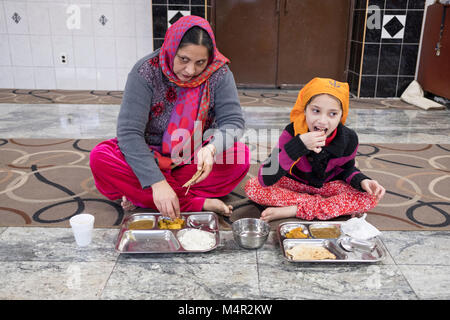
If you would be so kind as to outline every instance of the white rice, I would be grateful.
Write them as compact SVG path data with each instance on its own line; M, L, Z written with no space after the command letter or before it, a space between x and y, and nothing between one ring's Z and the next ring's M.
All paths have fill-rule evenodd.
M212 248L216 244L215 235L212 233L201 230L195 229L186 229L183 233L179 238L181 244L185 250L206 250Z

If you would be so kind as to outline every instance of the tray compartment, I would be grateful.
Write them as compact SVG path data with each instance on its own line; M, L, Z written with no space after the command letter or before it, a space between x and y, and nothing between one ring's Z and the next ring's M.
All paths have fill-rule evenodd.
M180 245L173 233L169 230L128 230L123 233L123 235L117 246L118 251L131 253L164 252L175 252L180 249Z
M285 239L283 242L283 250L285 258L293 262L332 262L338 260L347 260L347 255L343 251L343 250L336 246L336 244L332 241L324 239ZM309 259L295 260L287 254L287 251L298 245L317 247L323 247L336 256L336 259Z
M353 251L359 251L365 253L370 253L374 251L376 247L376 241L374 240L361 240L349 237L350 236L345 236L341 238L340 237L339 242L340 246L345 250L350 252Z
M181 247L190 252L206 252L216 248L218 245L220 241L219 237L218 232L203 230L195 228L187 228L178 231L176 236L179 243L180 243ZM197 249L191 249L189 250L185 248L181 240L182 238L186 233L191 231L192 230L199 230L202 232L206 232L210 234L210 236L213 240L213 245L210 247L201 248Z
M361 250L353 250L352 252L348 252L348 255L352 257L353 259L358 260L370 262L371 261L378 261L384 259L386 255L386 252L382 243L380 239L376 238L374 241L373 250L369 252Z
M284 223L280 228L280 236L286 238L286 234L288 233L292 230L297 228L301 228L303 232L308 238L310 237L308 229L306 225L299 223Z
M309 224L309 234L310 234L312 238L321 239L334 239L339 238L342 233L340 229L340 224L320 223Z
M170 222L167 226L167 228L161 227L161 223L163 223L169 221L169 222L173 221L173 220L167 217L160 215L157 220L158 220L156 228L160 230L178 230L182 229L186 227L186 218L185 216L181 216L181 218L178 218L183 220L183 222L180 228L176 225L178 224L170 224Z
M218 229L217 221L216 220L214 215L210 214L192 214L187 217L186 221L187 223L187 227L197 228L200 229L208 231L209 230L214 230Z
M134 215L129 217L126 222L126 228L130 230L139 230L143 229L146 230L150 229L154 229L156 225L156 219L155 215L144 214L140 214L138 215ZM152 228L148 227L142 228L144 227L143 223L149 224L147 223L150 221L152 225Z

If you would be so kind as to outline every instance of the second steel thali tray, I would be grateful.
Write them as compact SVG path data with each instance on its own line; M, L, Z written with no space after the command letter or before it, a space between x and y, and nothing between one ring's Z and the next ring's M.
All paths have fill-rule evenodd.
M115 248L117 252L124 253L176 253L199 252L205 252L213 250L219 245L220 241L219 229L217 215L212 212L191 212L189 213L181 213L181 217L184 223L180 229L161 229L160 224L166 222L167 218L158 213L140 213L131 215L124 220L121 226L116 242ZM201 229L202 236L206 236L208 241L208 245L202 248L190 248L186 243L183 247L182 239L189 233L199 233ZM130 228L133 222L144 221L149 223L146 229L136 229Z
M284 258L291 262L309 262L342 263L372 263L380 261L384 259L386 255L386 250L384 245L380 238L378 237L365 241L354 239L344 234L341 230L341 222L286 222L279 225L277 229L280 245ZM325 258L307 258L300 252L304 249L313 252L315 248L322 252L326 249ZM294 229L301 231L300 237L294 238L288 238L288 233ZM330 252L332 257L327 257Z

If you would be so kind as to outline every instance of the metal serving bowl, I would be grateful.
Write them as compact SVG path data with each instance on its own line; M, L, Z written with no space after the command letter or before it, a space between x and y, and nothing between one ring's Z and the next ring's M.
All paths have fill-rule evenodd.
M270 231L270 227L268 223L262 220L253 218L244 218L236 221L232 224L232 228L234 239L241 247L248 249L256 249L261 247L266 241L268 237Z

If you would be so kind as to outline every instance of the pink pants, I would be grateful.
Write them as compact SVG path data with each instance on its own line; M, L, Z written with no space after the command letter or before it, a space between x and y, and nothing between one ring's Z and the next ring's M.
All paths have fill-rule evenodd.
M357 190L343 181L332 181L324 184L322 188L316 188L296 181L286 177L282 177L279 181L272 186L266 187L261 186L256 176L248 181L245 186L245 192L250 199L259 204L266 206L276 207L297 206L297 210L296 217L305 220L311 220L315 218L322 220L328 220L339 216L365 212L375 207L377 203L376 197Z
M202 211L203 205L206 198L215 198L224 196L230 193L246 175L250 166L250 153L248 147L238 141L233 147L226 151L228 154L240 152L245 152L245 160L232 164L228 161L222 161L226 164L214 164L211 172L207 178L199 183L192 185L186 196L187 188L181 187L197 172L197 164L188 164L175 170L162 170L163 175L178 196L181 212L195 212ZM90 165L97 189L105 196L111 200L121 199L123 195L137 207L157 209L153 201L152 188L142 189L139 181L126 161L117 144L117 139L110 139L97 145L90 153Z

